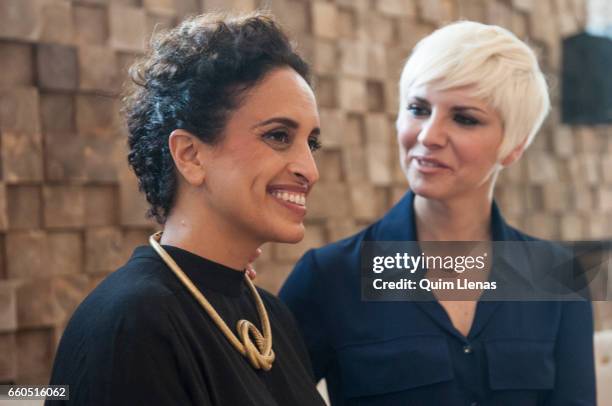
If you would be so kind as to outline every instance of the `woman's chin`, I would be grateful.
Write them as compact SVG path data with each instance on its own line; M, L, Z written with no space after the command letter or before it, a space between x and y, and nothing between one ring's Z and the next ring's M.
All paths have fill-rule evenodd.
M294 244L302 241L304 237L305 231L303 223L298 224L292 224L280 227L277 228L270 237L270 240L276 242L281 243Z

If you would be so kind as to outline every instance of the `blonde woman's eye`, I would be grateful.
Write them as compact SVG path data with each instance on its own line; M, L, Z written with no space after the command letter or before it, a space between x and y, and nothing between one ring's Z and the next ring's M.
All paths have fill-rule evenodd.
M424 116L429 114L429 110L419 105L415 104L410 104L407 109L413 116L418 116L416 117Z
M456 122L462 125L467 126L474 126L480 124L478 120L466 115L461 114L457 114L454 118Z

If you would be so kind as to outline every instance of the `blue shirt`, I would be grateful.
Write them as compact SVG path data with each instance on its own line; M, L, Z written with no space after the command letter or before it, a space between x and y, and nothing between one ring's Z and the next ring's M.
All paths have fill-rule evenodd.
M521 405L595 405L592 308L589 301L492 302L478 301L473 323L467 338L454 328L447 314L438 302L366 302L361 300L360 277L360 246L362 241L416 241L416 229L413 208L414 193L410 192L380 220L354 236L306 253L298 263L281 290L280 296L287 304L297 319L309 350L316 378L326 378L332 405L402 405ZM507 225L493 203L492 216L492 235L494 241L528 241L532 238Z

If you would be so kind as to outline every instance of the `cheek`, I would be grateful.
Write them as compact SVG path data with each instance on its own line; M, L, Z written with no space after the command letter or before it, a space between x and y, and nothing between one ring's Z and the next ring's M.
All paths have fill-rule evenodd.
M490 142L486 139L481 139L479 140L467 138L455 144L455 151L459 160L465 165L480 167L488 167L495 164L497 156L497 146L499 145Z
M418 133L418 129L414 125L410 125L406 120L399 120L396 127L398 144L402 150L406 150L412 148L416 142L417 137Z

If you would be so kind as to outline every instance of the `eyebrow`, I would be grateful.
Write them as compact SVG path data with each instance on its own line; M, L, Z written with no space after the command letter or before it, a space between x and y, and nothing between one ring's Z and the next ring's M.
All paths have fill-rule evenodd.
M299 128L299 123L292 119L285 117L272 117L272 118L265 120L254 125L253 128L261 127L264 126L275 123L279 123L284 125L292 129L296 129ZM316 135L320 135L320 127L315 127L311 132L311 134Z
M480 112L484 114L488 114L487 112L482 109L479 108L474 106L464 106L458 105L460 106L455 106L451 109L454 111L460 111L458 112L469 110L475 110ZM414 96L416 97L413 98L420 103L427 104L425 105L430 105L430 104L426 99L419 97Z

